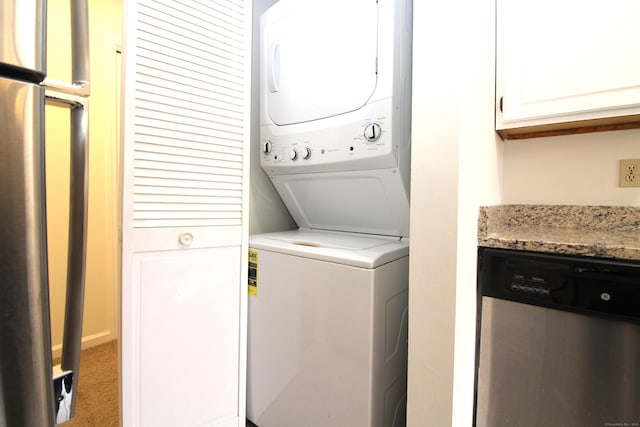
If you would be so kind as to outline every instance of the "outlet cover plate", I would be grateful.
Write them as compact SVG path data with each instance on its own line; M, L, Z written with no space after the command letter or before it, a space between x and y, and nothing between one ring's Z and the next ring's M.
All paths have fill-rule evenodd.
M640 159L624 159L620 161L619 176L619 187L640 187Z

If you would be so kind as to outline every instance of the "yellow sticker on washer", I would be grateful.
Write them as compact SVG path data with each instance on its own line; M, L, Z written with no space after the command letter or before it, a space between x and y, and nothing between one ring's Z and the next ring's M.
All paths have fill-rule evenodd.
M257 296L258 292L257 281L258 253L256 250L249 249L248 258L248 292L249 296Z

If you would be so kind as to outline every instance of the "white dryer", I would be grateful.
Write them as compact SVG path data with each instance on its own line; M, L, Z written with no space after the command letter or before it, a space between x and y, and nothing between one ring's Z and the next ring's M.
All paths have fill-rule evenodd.
M298 230L252 236L250 240L253 259L250 275L256 285L249 299L247 390L247 418L259 427L405 426L406 412L407 355L408 245L406 239L362 235L340 232Z
M412 0L281 0L261 15L260 112L261 164L299 227L408 237L409 229Z

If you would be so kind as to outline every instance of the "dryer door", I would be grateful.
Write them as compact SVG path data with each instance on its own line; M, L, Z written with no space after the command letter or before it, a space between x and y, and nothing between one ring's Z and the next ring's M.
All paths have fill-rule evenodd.
M267 116L277 125L286 125L311 121L341 114L361 108L372 95L376 87L377 35L377 0L352 0L346 1L332 0L308 2L281 0L262 16L261 27L261 63L263 104L267 109Z

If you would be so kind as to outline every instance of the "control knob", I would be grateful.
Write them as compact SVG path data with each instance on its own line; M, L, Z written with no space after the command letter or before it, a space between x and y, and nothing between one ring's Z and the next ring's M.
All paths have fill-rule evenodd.
M263 151L265 154L269 154L272 150L272 145L271 141L266 141L263 145Z
M364 129L364 136L367 141L372 142L376 141L380 138L381 134L381 128L380 124L376 122L372 122L367 124Z
M302 152L302 158L306 160L310 158L311 156L311 149L307 147L305 147Z
M297 150L293 149L290 152L290 159L294 161L297 160L298 156Z

